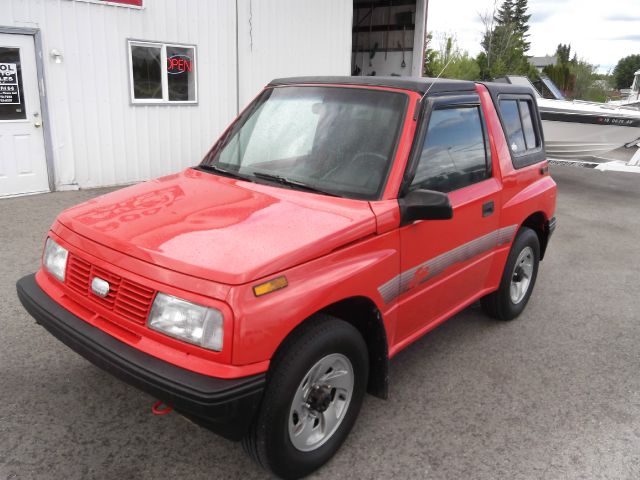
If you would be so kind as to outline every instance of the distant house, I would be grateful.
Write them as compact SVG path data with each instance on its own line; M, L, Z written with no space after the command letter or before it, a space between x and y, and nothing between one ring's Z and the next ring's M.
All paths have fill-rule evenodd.
M557 64L557 56L542 56L540 57L529 57L529 63L535 67L539 71L537 72L542 72L544 68L548 66Z

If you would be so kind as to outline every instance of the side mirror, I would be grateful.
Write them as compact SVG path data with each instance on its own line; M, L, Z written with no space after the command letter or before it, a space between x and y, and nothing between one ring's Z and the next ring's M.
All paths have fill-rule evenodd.
M418 189L410 192L404 197L399 200L401 219L401 224L406 225L412 223L417 220L444 220L453 218L453 212L448 195L445 193L422 189Z

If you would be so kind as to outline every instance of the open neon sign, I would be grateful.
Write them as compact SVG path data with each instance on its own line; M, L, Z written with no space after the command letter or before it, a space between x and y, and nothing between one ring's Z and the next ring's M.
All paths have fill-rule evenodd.
M193 65L191 57L184 55L174 55L174 56L167 58L167 70L168 74L181 74L187 72L191 72Z

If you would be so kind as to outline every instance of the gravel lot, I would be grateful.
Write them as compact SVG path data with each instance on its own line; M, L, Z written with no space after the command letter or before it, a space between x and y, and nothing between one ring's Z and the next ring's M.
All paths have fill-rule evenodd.
M524 315L512 323L498 323L484 317L477 306L467 309L398 355L392 363L390 397L386 402L368 396L356 427L338 455L312 478L549 479L640 479L640 223L640 175L604 173L588 169L554 166L552 172L559 185L558 227L540 271L535 292ZM37 268L45 232L59 211L105 191L89 190L0 200L0 265L0 341L0 479L161 479L266 478L263 472L244 456L240 445L222 439L175 416L155 417L149 412L153 399L94 367L37 326L17 302L14 281Z

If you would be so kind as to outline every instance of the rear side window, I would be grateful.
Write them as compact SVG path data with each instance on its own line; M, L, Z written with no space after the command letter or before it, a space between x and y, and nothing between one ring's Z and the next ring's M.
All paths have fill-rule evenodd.
M478 182L490 177L490 164L487 151L482 117L478 106L462 106L435 110L431 114L421 154L411 186L412 189L419 188L444 192L449 192Z
M531 153L539 151L541 147L541 140L539 134L534 125L535 113L531 99L509 99L503 99L499 101L500 111L513 161L514 167L519 168L531 164L530 158L526 157Z
M517 154L526 152L526 147L522 123L519 112L517 100L502 100L500 103L500 107L502 112L506 133L508 138L509 146L513 154L517 155Z
M531 150L536 148L540 145L536 137L535 130L533 125L533 121L532 106L530 101L520 100L518 102L521 116L522 120L523 130L525 137L526 144L527 150Z

